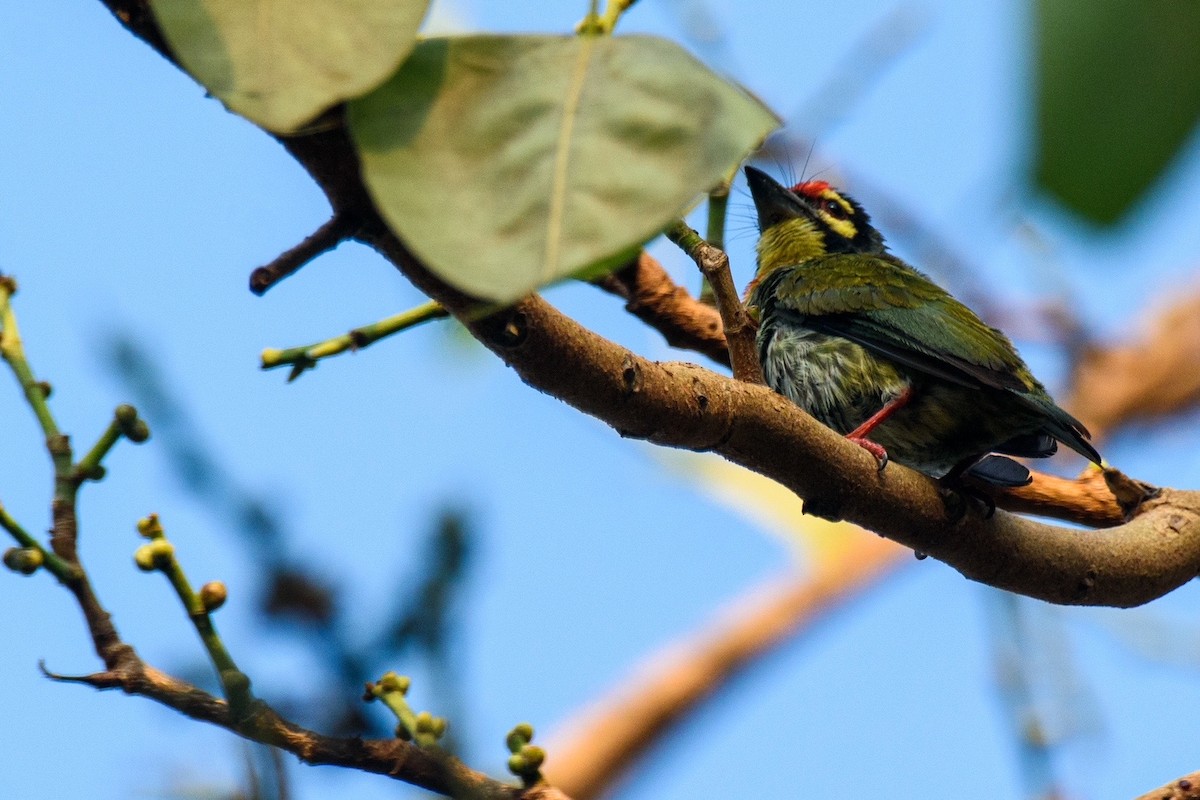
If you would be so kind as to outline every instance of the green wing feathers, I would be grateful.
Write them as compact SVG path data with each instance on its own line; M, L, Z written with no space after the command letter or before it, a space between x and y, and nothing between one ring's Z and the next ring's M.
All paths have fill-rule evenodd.
M1045 431L1097 464L1101 457L1087 441L1087 431L1079 421L1057 406L1034 377L1004 334L986 324L968 308L916 270L888 255L836 254L814 258L799 266L782 268L767 276L756 288L751 302L763 310L795 317L797 323L812 330L848 339L875 353L908 368L965 386L1009 391L1023 406L1045 420Z

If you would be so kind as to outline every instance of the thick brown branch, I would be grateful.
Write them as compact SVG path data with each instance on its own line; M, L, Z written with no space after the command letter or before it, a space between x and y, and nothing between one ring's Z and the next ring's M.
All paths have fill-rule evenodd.
M719 312L713 307L699 301L680 285L676 284L657 260L643 250L634 262L601 280L597 281L597 285L625 299L627 311L660 332L671 346L701 353L721 364L729 366L729 354Z
M1178 587L1200 573L1200 493L1167 491L1131 522L1105 531L1084 534L1003 513L986 520L971 512L959 518L948 508L945 495L930 479L896 464L879 474L873 459L765 387L731 380L691 363L651 363L579 325L534 296L495 316L466 322L472 333L514 368L525 382L605 422L624 435L665 446L712 451L783 484L804 498L810 513L847 519L950 564L968 577L1004 589L1058 603L1127 606L1145 603ZM471 307L431 276L391 234L384 234L372 243L428 293L458 314Z
M1172 303L1154 317L1141 338L1116 346L1088 348L1075 366L1071 392L1066 404L1097 436L1127 421L1158 417L1195 406L1200 400L1200 292L1193 292Z
M640 673L624 680L614 694L601 698L549 746L553 758L545 771L552 782L577 800L596 797L611 786L670 728L708 697L726 685L729 679L815 619L836 610L911 556L912 552L888 540L871 535L860 538L843 556L811 577L783 579L756 588L696 635L662 649Z
M1167 492L1131 523L1088 536L1003 514L984 521L971 514L955 522L934 483L896 464L878 475L870 458L764 387L729 380L692 364L651 364L563 316L535 296L496 316L467 322L473 333L511 365L526 382L604 421L620 432L667 446L714 451L782 483L805 498L810 512L842 516L953 565L970 578L1054 602L1134 605L1158 597L1200 572L1200 498L1195 493ZM280 139L327 193L335 209L366 204L356 156L343 128L331 124L318 133ZM358 236L381 251L428 294L464 317L474 302L432 277L395 237L380 227L376 216ZM130 20L147 21L128 9L143 10L144 3L106 1L135 32L155 45L156 32L138 29Z
M1168 784L1139 796L1136 800L1200 800L1200 770L1177 779Z

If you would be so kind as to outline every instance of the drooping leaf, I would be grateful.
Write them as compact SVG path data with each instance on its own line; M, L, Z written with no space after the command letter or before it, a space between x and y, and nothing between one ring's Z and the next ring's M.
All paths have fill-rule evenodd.
M369 91L385 79L411 50L430 0L153 0L152 8L171 48L186 69L232 110L275 132L292 132L327 107Z
M1038 0L1036 22L1037 139L1036 182L1083 216L1103 224L1113 223L1153 184L1197 125L1200 111L1200 3L1177 0Z
M440 278L474 296L501 301L513 300L546 283L615 265L728 173L777 123L776 117L751 95L714 74L674 43L650 37L478 36L424 40L390 82L349 105L349 124L361 158L364 178L388 224Z

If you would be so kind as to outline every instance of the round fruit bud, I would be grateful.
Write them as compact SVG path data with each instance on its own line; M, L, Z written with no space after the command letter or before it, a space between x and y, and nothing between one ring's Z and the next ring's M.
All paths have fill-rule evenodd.
M208 612L212 612L220 608L225 602L227 598L227 589L224 583L220 581L210 581L202 586L199 593L199 597L204 609Z
M158 538L143 546L149 550L153 565L156 569L162 569L168 566L174 557L174 548L172 544L164 538Z
M421 711L416 715L415 722L415 728L417 733L431 733L434 727L432 714L427 711Z
M535 771L540 768L545 759L545 752L541 747L534 745L526 745L519 753L524 759L530 771Z
M49 399L53 392L53 386L47 381L37 381L37 386L45 399Z
M23 575L31 575L39 569L44 562L44 555L42 551L36 548L14 548L7 549L3 555L3 564L10 569Z
M88 480L97 481L103 480L107 473L106 468L100 464L96 464L90 468L84 477Z
M126 437L133 443L141 443L146 441L150 436L150 430L146 422L139 418L128 429L123 431Z
M137 567L141 570L147 572L154 571L156 567L154 558L154 554L150 544L139 546L134 554L134 560Z
M507 762L508 769L514 774L518 776L523 776L527 774L528 770L528 766L526 761L522 755L518 754L512 754Z
M114 412L116 421L123 430L128 427L133 425L138 419L138 412L134 406L127 404L122 404L117 407Z
M510 752L517 753L532 740L534 733L533 727L527 723L520 723L513 728L506 736L506 744Z
M448 728L448 722L445 718L439 717L435 717L433 721L433 727L432 732L436 738L441 739L445 736Z
M137 530L139 534L146 538L151 539L161 538L164 534L161 523L157 514L151 514L146 517L141 519L137 523Z

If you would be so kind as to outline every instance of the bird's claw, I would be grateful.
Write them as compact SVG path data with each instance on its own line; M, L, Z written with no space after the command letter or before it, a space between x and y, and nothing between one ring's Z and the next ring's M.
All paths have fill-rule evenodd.
M849 436L848 434L845 438L861 447L873 456L877 462L877 471L882 472L888 464L890 460L889 456L885 448L877 443L864 437Z

